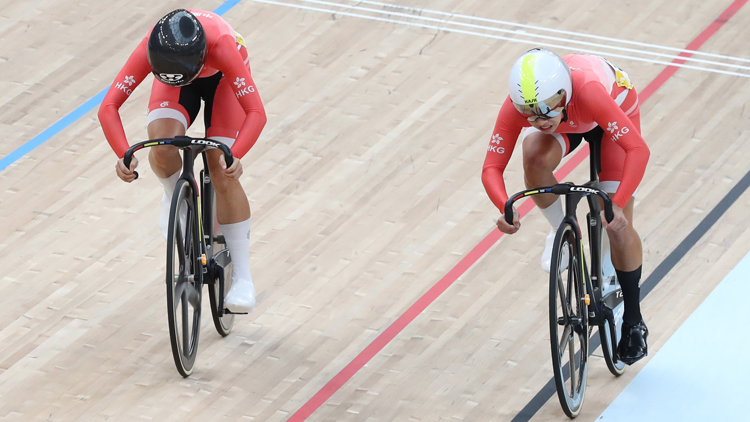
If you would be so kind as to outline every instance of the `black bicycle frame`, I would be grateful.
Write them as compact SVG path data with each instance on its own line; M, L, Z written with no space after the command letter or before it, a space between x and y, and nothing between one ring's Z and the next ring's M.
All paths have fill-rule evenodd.
M591 254L591 269L593 274L589 276L588 268L585 262L585 255L581 254L583 263L583 274L587 289L593 297L588 306L593 305L593 313L590 308L589 317L592 324L600 325L608 310L609 314L613 312L602 301L601 281L602 277L601 234L602 227L600 214L602 209L602 202L606 220L611 222L614 217L611 199L607 193L599 189L600 155L601 142L589 142L590 150L590 180L581 186L570 183L563 183L552 186L526 190L518 193L508 200L505 205L504 217L508 224L513 224L513 204L524 197L542 194L551 194L565 196L565 216L562 222L568 222L576 228L576 248L581 249L582 236L576 213L579 202L586 196L590 211L587 215L587 224ZM603 304L603 310L598 307Z
M201 190L202 198L201 203L202 221L202 225L204 233L203 238L205 242L207 251L207 256L212 257L213 255L213 239L210 237L213 232L213 226L214 220L212 203L213 195L213 191L207 159L205 154L203 154L203 158L204 168L201 173Z
M196 275L200 273L200 281L196 280L199 287L203 285L203 275L207 270L207 266L206 257L208 257L205 239L203 223L203 213L199 187L195 179L193 167L193 162L196 154L205 147L195 147L194 146L181 148L183 152L183 167L179 180L186 180L192 187L194 194L193 200L194 206L198 213L196 220L199 226L199 238L201 257L199 261L201 265L201 271L196 271Z
M203 154L204 169L202 173L202 192L196 181L194 171L194 161L196 154L200 154L206 147L220 149L224 154L227 167L231 167L233 160L231 150L224 144L206 138L193 138L185 136L177 136L172 138L156 139L145 141L133 145L124 153L123 164L129 169L134 152L146 147L169 145L177 147L183 151L182 170L179 180L186 180L191 186L195 195L193 199L195 207L198 211L199 237L200 235L201 251L203 257L213 257L213 239L207 239L205 233L213 233L213 209L209 204L213 197L213 188L211 182L209 168L205 154ZM201 260L202 267L201 278L209 267ZM139 173L134 172L137 179Z

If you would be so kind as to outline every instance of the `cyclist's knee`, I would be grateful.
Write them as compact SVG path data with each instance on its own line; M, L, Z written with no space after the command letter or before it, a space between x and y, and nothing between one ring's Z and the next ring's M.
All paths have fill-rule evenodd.
M560 145L553 136L539 133L530 135L524 140L523 147L523 163L525 174L533 174L541 172L550 172L554 170L560 162L562 157L562 151Z
M172 146L165 145L161 146L155 146L150 148L149 153L149 158L154 159L158 161L171 160L171 159L180 158L179 149Z
M640 239L638 234L634 228L631 221L629 221L628 226L621 230L616 231L607 229L607 234L609 238L610 243L617 245L627 246L639 241Z
M168 118L164 118L155 120L149 123L147 129L149 139L170 138L177 136L182 136L186 134L186 129L183 123L179 120Z
M221 194L230 192L236 189L244 190L241 185L238 179L229 179L225 177L221 171L211 172L211 178L214 188L217 192Z
M163 178L171 176L175 172L180 170L182 161L178 149L171 146L156 146L149 149L149 161L152 168L158 176ZM181 121L173 119L165 118L155 120L149 123L147 128L149 139L171 138L175 136L180 136L185 134L185 128Z
M168 177L172 174L180 169L182 161L178 149L171 146L156 146L149 149L149 163L159 177Z
M224 170L220 165L219 159L223 155L220 150L211 150L208 159L212 183L216 192L220 195L231 192L233 190L239 189L245 192L238 179L228 179L224 174Z

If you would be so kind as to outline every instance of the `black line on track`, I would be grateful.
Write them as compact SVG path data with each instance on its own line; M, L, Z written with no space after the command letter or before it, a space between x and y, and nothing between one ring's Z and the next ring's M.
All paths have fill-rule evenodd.
M664 278L723 215L750 186L750 170L724 197L709 213L661 263L657 267L641 285L641 302L652 290ZM528 422L541 408L546 402L557 393L553 377L510 422ZM598 333L590 341L590 354L601 345Z

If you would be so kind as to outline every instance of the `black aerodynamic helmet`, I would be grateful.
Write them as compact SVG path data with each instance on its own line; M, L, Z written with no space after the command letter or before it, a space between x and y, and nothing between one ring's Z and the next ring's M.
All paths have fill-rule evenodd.
M199 75L203 67L206 51L206 37L203 27L195 16L187 10L177 9L164 16L154 27L149 37L147 50L148 60L153 73L158 80L168 85L175 86L187 85Z

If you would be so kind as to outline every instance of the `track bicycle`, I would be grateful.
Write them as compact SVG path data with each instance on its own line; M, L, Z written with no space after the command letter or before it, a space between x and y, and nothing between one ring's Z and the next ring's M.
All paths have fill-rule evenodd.
M173 194L170 210L167 240L166 284L169 331L173 358L178 371L184 377L188 377L192 372L197 354L201 314L202 285L207 285L212 316L215 328L221 336L227 336L231 330L234 322L234 315L224 307L224 299L231 286L232 274L232 262L223 235L217 232L214 222L216 211L216 199L211 180L205 150L216 148L221 149L228 167L232 165L233 159L231 151L226 145L208 139L178 136L173 138L155 139L134 144L125 152L124 165L129 168L134 152L147 147L170 145L181 149L183 168ZM200 187L194 176L194 159L199 153L202 157L204 166L200 174Z
M603 205L606 220L610 221L614 218L611 200L606 192L599 189L600 154L601 142L590 142L590 181L582 185L567 183L523 191L514 195L506 202L504 215L508 224L513 224L513 204L522 198L540 194L565 195L565 217L556 232L551 260L549 286L549 314L551 353L557 395L563 410L569 418L575 418L580 412L584 398L593 326L597 327L605 361L610 372L616 376L622 375L626 365L619 360L616 352L621 333L623 296L615 274L604 281L602 274L602 239L603 233L600 213ZM588 267L576 210L579 203L585 196L589 206L586 222L591 259ZM591 351L597 347L594 343Z

